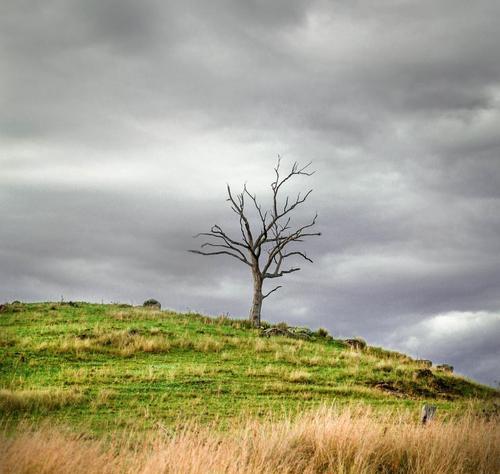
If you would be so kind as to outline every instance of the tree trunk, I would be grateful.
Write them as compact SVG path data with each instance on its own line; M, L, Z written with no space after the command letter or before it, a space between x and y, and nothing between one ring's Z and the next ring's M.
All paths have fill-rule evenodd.
M263 281L259 271L252 269L253 274L254 286L252 307L251 308L249 317L255 327L259 327L261 322L261 311L263 299L262 289L262 285Z

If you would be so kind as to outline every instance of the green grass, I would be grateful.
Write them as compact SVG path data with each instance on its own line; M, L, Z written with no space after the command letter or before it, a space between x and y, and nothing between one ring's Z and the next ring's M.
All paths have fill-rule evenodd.
M225 317L211 318L196 314L183 314L117 305L46 303L6 305L0 314L0 415L10 422L26 419L37 422L47 418L75 426L84 426L96 432L125 428L148 429L160 423L164 426L193 419L203 422L218 419L223 424L242 416L258 416L294 412L322 404L361 402L377 407L416 407L429 400L445 410L451 410L472 400L486 401L498 395L494 390L454 375L433 371L431 376L417 378L414 373L422 367L408 356L371 347L358 351L348 348L340 341L318 334L311 341L279 337L264 338L244 320L231 320Z

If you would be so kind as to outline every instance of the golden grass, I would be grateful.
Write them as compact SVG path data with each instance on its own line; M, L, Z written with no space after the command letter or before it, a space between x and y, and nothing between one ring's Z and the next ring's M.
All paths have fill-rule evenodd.
M277 421L246 421L224 433L209 427L190 425L173 431L163 428L139 441L132 442L131 438L117 437L111 442L92 440L62 429L57 429L47 426L35 429L21 428L10 436L4 433L0 438L0 473L52 473L56 474L105 473L225 473L229 474L238 473L319 473L454 474L497 473L500 468L500 425L497 420L487 420L468 414L459 419L437 420L423 427L408 413L376 414L367 408L339 410L334 408L321 408L292 419Z
M110 352L124 356L129 356L138 352L159 353L164 353L171 350L171 343L163 337L157 336L146 337L141 335L131 334L126 331L110 331L109 333L89 338L82 339L76 338L67 338L61 341L43 342L37 346L37 350L49 350L57 354L70 353L101 352Z
M193 350L204 353L219 352L224 348L224 343L212 336L206 336L195 339L185 335L169 339L160 333L159 328L154 328L147 334L140 334L134 331L120 330L105 331L95 330L91 333L78 337L67 337L61 340L55 340L38 344L35 348L40 351L47 350L57 354L72 353L78 354L91 353L110 353L121 356L128 357L138 353L167 353L175 349Z
M110 389L102 389L98 392L97 396L92 402L91 406L95 409L100 407L103 406L109 405L113 400L116 396L117 393L116 390Z
M201 339L201 340L193 342L193 349L197 351L205 353L214 352L220 352L223 347L223 343L213 337L208 336Z
M42 411L57 409L65 406L79 403L83 398L82 393L77 390L46 389L30 390L18 390L0 389L0 412L8 413L37 410Z
M138 318L146 320L159 320L170 317L176 314L170 311L164 311L152 309L145 309L136 307L132 308L118 309L109 311L109 316L115 319L122 321L133 321L138 319Z
M288 381L296 383L310 383L312 380L312 375L308 372L304 370L296 370L289 373L287 379Z

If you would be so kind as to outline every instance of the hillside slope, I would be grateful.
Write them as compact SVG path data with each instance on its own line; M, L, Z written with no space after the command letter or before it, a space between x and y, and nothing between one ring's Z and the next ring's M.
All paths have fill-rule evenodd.
M377 348L352 349L341 341L315 332L307 340L280 336L262 337L261 331L249 328L246 321L132 307L125 305L102 305L82 303L47 303L25 304L17 303L3 306L0 317L0 413L10 419L26 418L37 420L48 417L73 424L84 424L98 431L127 427L144 428L194 418L203 421L218 418L224 422L242 414L261 415L286 411L291 412L324 403L361 401L377 407L417 406L430 399L442 409L450 409L473 398L484 400L496 396L495 390L447 373L429 369L407 356Z

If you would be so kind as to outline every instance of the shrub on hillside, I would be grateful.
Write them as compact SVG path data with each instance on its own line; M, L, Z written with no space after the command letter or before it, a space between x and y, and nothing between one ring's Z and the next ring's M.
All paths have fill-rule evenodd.
M318 337L325 338L330 335L327 329L323 328L319 328L316 332L316 334Z
M157 309L161 309L161 304L156 299L152 299L152 298L145 301L144 300L143 306L145 307Z

